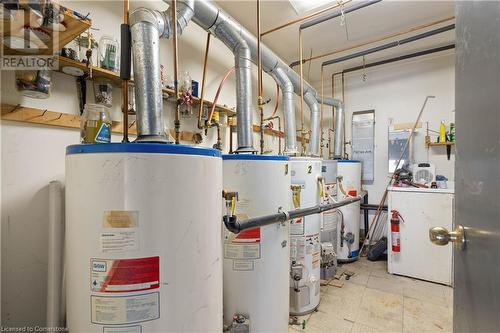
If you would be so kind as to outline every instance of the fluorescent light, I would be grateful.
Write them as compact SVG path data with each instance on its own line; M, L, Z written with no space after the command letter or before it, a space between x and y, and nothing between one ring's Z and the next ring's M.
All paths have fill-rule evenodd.
M312 10L330 3L335 2L331 0L289 0L297 14L301 14Z

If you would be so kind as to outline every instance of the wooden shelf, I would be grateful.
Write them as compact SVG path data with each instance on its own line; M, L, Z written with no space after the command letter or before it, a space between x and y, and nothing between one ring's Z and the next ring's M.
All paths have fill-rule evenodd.
M455 142L449 141L444 143L436 142L432 142L430 136L428 135L426 135L425 139L425 143L428 149L430 147L448 146L452 146L456 143Z
M438 143L433 142L430 142L426 143L428 147L432 147L445 146L451 146L455 144L455 142Z
M59 112L26 107L18 105L12 105L1 103L1 119L4 120L35 124L69 128L80 129L80 116L78 115L68 114ZM123 133L123 127L121 122L113 121L112 124L112 132L118 134ZM135 123L132 123L129 127L129 133L134 135L137 133Z
M82 16L74 11L58 4L54 1L51 2L56 6L59 7L60 11L64 16L63 24L65 27L65 31L54 31L46 27L37 25L30 27L40 34L43 34L47 39L46 41L40 38L40 48L38 52L34 52L27 53L11 49L5 46L4 54L13 55L52 55L56 51L60 50L67 44L83 32L90 28L91 24L91 20ZM23 24L24 20L24 15L20 10L17 14L10 22L1 21L0 26L0 34L3 38L11 36L18 36L23 38L25 25ZM28 1L20 1L20 9L29 10Z
M93 78L100 78L109 80L114 86L121 88L122 81L119 75L115 72L97 67L92 67L92 74ZM67 66L74 67L78 68L82 70L87 74L89 73L89 69L84 63L67 58L59 56L59 72L62 72L62 69ZM237 113L232 109L228 107L220 105L216 105L215 110L220 112L225 113L229 116L233 116ZM166 88L161 90L171 97L175 94L174 90ZM199 106L200 100L198 97L193 96L193 107ZM204 104L208 107L212 107L213 102L204 99ZM129 82L133 84L133 80Z
M2 103L1 106L1 118L2 120L43 125L67 128L80 129L80 115L68 114L55 111L46 110ZM116 121L112 121L112 132L116 134L123 134L123 127L122 122ZM192 141L195 133L188 131L181 131L181 139L185 141ZM265 134L284 138L284 133L279 131L266 129ZM129 134L134 135L138 133L134 122L132 122L129 127ZM260 132L260 127L257 125L253 125L254 132ZM171 129L169 134L174 135L173 129Z

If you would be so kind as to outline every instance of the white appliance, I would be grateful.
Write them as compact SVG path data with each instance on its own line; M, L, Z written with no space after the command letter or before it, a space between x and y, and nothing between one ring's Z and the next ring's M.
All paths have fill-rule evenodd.
M233 316L246 317L250 332L284 332L288 331L289 311L289 259L290 255L289 240L289 223L285 222L255 228L243 231L236 235L224 228L224 323L228 326L233 324ZM282 156L235 154L223 156L223 179L224 189L238 192L238 200L235 211L238 219L243 219L277 213L280 207L285 211L289 210L290 175L288 157Z
M413 165L412 170L413 177L413 181L420 184L424 184L428 186L430 186L432 182L436 182L436 172L435 165L427 163L419 163Z
M341 215L337 229L337 258L339 262L350 262L359 259L360 213L360 201L339 208ZM337 166L337 174L339 179L337 197L339 201L347 198L350 191L355 191L358 196L361 191L361 175L362 165L360 161L350 160L339 160Z
M68 330L74 333L131 332L222 332L222 243L221 239L222 203L222 160L218 150L180 145L144 143L110 143L111 144L75 145L67 148L66 161L66 245L65 260Z
M454 194L453 183L449 182L449 189L428 189L412 188L390 187L388 194L388 211L397 210L405 221L400 221L400 252L392 252L391 237L390 212L388 216L387 226L388 234L388 273L401 275L444 284L452 285L452 246L436 246L429 241L429 229L440 225L452 231Z
M291 263L290 284L290 315L303 315L314 311L320 303L320 274L321 246L320 242L321 214L314 214L290 221L290 259ZM292 209L311 207L320 204L320 185L322 162L320 158L294 157L290 158L291 170L292 198Z

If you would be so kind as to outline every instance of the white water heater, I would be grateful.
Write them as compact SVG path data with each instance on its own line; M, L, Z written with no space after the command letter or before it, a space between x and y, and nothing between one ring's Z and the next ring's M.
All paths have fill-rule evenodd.
M321 242L328 242L332 244L335 252L337 250L336 246L337 242L337 227L339 223L341 215L338 209L323 212L322 217ZM322 174L324 182L325 190L326 195L336 200L337 198L337 160L322 160ZM327 201L331 201L329 198Z
M232 325L234 316L241 315L246 318L251 332L287 332L289 317L289 221L246 230L236 235L225 229L224 233L224 325ZM282 156L236 154L223 156L223 182L225 190L239 192L235 213L238 219L244 219L277 213L280 207L283 211L289 211L290 171L288 157Z
M349 262L359 259L360 210L360 203L359 201L340 208L341 216L337 229L337 259L341 262ZM338 200L343 200L350 195L359 195L361 190L361 162L353 160L337 160L337 174L339 181L337 185L338 189L337 196Z
M221 247L222 161L219 150L179 145L144 143L113 143L69 146L66 153L66 237L67 325L71 333L145 332L222 332L222 251Z
M314 214L290 221L290 315L303 315L314 311L320 303L320 271L321 249L320 239L321 219L321 214ZM311 207L320 204L320 183L322 162L320 158L298 157L290 158L291 169L292 199L292 209Z

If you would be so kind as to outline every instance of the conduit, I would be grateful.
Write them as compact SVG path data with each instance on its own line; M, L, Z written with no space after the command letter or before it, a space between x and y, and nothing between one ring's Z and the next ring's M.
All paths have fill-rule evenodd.
M437 29L426 32L410 37L397 41L395 41L382 45L372 48L341 57L329 60L322 63L322 66L326 66L359 57L402 45L422 39L429 37L455 29L455 24L451 24Z

